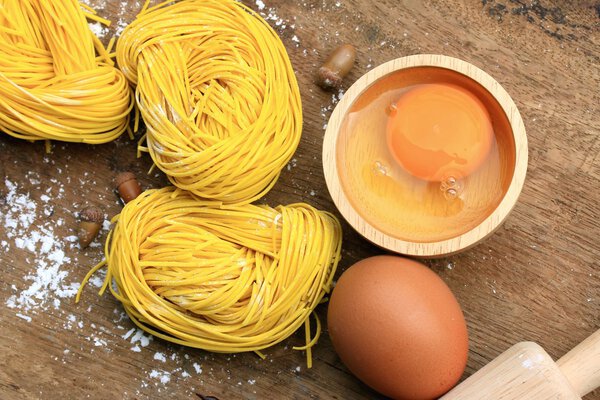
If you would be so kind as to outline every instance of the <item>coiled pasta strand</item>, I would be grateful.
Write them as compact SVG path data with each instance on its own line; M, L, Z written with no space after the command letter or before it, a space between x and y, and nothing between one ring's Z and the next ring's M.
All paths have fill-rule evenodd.
M0 0L0 130L18 138L29 140L54 140L95 144L108 142L115 139L129 128L130 113L134 104L132 92L124 75L115 66L108 51L88 27L86 15L95 21L109 22L84 10L76 0Z
M124 31L117 45L117 60L121 69L136 88L136 100L147 127L147 136L140 143L140 150L149 152L156 166L166 173L172 184L202 198L217 200L227 203L249 203L261 197L274 185L281 171L291 158L299 142L302 128L302 111L298 85L289 59L280 38L263 19L242 3L232 0L185 0L173 4L166 2L144 10Z
M317 319L317 333L310 338L308 319L315 308L330 289L341 251L341 229L338 220L327 212L319 211L304 203L274 208L261 205L223 205L217 202L200 200L177 188L167 188L146 191L125 206L121 213L114 219L116 223L107 240L105 250L108 272L101 294L108 286L114 296L121 301L129 316L139 327L156 336L175 343L216 352L258 351L282 341L306 323L307 343L299 349L307 349L310 364L310 347L316 343L321 329ZM102 263L89 273L84 282L100 267ZM109 285L113 278L116 286Z

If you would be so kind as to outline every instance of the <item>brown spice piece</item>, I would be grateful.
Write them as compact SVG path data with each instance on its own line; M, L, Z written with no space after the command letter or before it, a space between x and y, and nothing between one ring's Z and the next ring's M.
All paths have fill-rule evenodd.
M319 70L317 78L318 85L325 89L338 88L341 86L343 78L347 75L354 65L356 57L356 51L353 45L347 44L339 47L334 50Z
M98 234L104 220L104 215L101 209L95 206L91 206L84 209L80 214L80 219L78 233L79 241L81 248L86 248Z
M125 204L136 198L142 191L140 186L134 174L130 172L121 172L116 176L115 181L115 185L118 191L121 198L122 198Z

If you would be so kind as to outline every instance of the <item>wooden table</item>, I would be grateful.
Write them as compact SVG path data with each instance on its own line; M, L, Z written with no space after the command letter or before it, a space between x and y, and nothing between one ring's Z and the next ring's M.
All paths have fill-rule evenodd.
M396 57L419 53L438 53L461 58L487 71L507 89L521 111L528 133L530 157L528 177L518 204L502 228L482 244L457 256L427 262L452 288L464 310L470 334L470 353L465 378L516 342L532 339L557 358L600 327L600 118L600 4L591 1L439 0L424 1L369 0L266 0L262 12L284 41L298 76L305 114L303 138L294 158L264 201L272 205L302 201L335 212L324 181L320 154L324 127L337 100L333 94L322 91L313 83L315 71L334 47L350 41L358 48L358 64L345 82L346 87L372 67ZM46 155L43 143L29 143L1 134L0 141L0 257L3 277L0 283L0 399L142 398L295 399L350 399L377 398L376 394L356 380L340 362L325 332L314 350L314 367L307 370L303 353L290 349L304 340L301 331L268 351L264 361L253 354L222 355L181 347L140 335L111 296L96 297L94 286L86 288L82 302L75 304L69 284L80 282L88 269L104 257L99 243L107 237L104 228L95 246L82 251L73 244L77 212L89 205L100 205L110 217L121 210L111 183L117 170L135 171L144 188L163 186L168 182L161 172L146 173L152 163L148 155L136 159L136 143L124 136L115 142L98 146L54 143L52 153ZM142 1L88 0L101 15L114 21L113 27L102 38L106 40L135 16ZM338 274L360 258L383 253L344 224L344 250ZM36 288L34 280L57 287ZM262 2L244 1L257 10ZM326 304L317 313L325 321ZM586 397L600 400L600 390Z

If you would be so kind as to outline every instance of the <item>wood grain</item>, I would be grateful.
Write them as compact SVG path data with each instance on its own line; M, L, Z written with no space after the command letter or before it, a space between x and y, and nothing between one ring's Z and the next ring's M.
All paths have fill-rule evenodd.
M583 396L600 386L600 330L598 330L556 362L538 345L532 342L522 342L513 346L442 397L443 400L463 400L487 398L502 400L535 399L539 400L552 399L579 400Z
M567 379L580 396L583 396L600 386L600 329L593 334L568 353L559 359L556 364L560 368L561 372Z
M522 342L513 346L462 383L443 396L441 400L475 400L488 398L498 400L516 400L525 399L548 400L580 400L581 398L562 374L551 357L538 345L532 342Z
M345 88L373 67L398 57L420 53L443 54L465 60L487 72L507 90L521 112L528 135L530 155L528 173L519 201L503 226L486 241L456 256L426 262L451 286L465 312L470 336L470 352L465 378L520 341L535 341L556 360L600 327L600 227L598 206L600 198L600 121L598 117L600 98L600 5L597 1L439 0L419 1L315 0L266 0L262 11L286 45L299 80L305 118L303 136L298 151L272 191L262 201L272 205L302 201L338 214L326 188L320 160L324 129L339 94L321 91L314 83L315 72L331 50L343 43L352 42L358 49L357 65L345 79ZM97 297L93 286L86 289L81 303L75 305L72 298L61 299L56 308L50 295L48 307L25 310L7 307L7 300L29 288L32 282L25 277L36 274L36 253L17 246L6 225L0 228L0 260L4 277L0 282L0 398L21 399L93 398L98 399L199 398L212 395L220 399L370 399L379 397L351 376L334 353L326 332L313 350L315 367L307 371L303 354L290 348L303 342L301 331L268 352L264 362L253 354L223 355L179 347L155 339L137 353L130 337L124 338L133 324L122 317L122 307L111 296ZM151 165L149 157L136 158L135 143L124 137L112 143L98 146L54 143L52 154L46 156L43 143L27 143L0 133L0 218L12 212L7 198L14 183L16 192L38 205L40 217L31 230L48 223L59 240L75 233L77 212L90 205L101 206L110 217L120 210L111 181L118 170L132 170L145 188L160 187L168 182L162 173L146 174ZM61 267L68 275L65 282L78 282L103 255L100 246L82 251L64 244L65 255L71 259ZM89 0L101 16L114 20L110 33L131 20L139 10L141 1ZM358 259L385 252L367 242L344 221L344 249L339 274ZM172 373L165 384L151 371ZM600 391L594 391L585 399L600 399ZM167 356L164 362L154 359L157 352ZM324 321L325 304L317 312ZM256 1L244 1L256 9ZM103 229L99 242L107 237ZM16 314L31 318L30 323Z

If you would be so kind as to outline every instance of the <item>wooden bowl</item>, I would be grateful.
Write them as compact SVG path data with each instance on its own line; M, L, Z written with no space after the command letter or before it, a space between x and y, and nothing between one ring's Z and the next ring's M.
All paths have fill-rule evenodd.
M527 141L524 124L515 104L506 91L490 76L479 68L458 59L440 55L413 55L388 62L366 73L348 90L333 112L326 130L323 149L323 164L327 186L335 204L348 223L368 240L388 250L416 257L440 257L458 252L478 243L501 225L517 201L525 179L528 157ZM436 83L459 86L475 96L481 103L489 115L493 130L493 148L485 165L459 182L460 194L450 200L440 189L447 190L438 182L421 181L394 163L384 137L389 110L385 105L393 104L407 88Z

